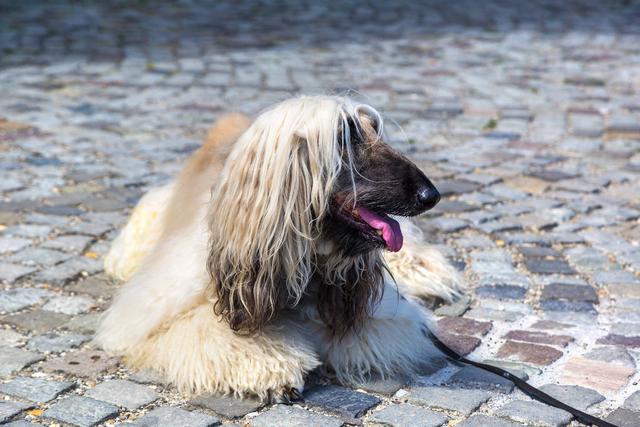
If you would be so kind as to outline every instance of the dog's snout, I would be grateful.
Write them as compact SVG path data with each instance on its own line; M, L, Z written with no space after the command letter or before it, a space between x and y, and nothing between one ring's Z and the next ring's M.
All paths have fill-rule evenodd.
M417 192L417 199L420 206L423 210L427 210L433 208L440 200L440 194L436 188L432 185L428 185L419 188Z

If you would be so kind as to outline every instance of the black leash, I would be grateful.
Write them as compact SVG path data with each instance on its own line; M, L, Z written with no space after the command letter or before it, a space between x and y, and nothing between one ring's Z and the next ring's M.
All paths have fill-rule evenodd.
M570 413L580 422L586 425L592 425L598 427L617 427L615 425L574 408L558 400L536 388L506 370L490 365L470 360L458 354L445 344L430 331L428 331L429 337L436 346L441 351L447 356L455 361L474 366L493 373L509 380L519 389L532 398L546 404L566 411Z

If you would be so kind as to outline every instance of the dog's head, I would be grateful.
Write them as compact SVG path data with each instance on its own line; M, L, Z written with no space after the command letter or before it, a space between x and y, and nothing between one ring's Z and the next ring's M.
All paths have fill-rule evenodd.
M294 306L300 301L313 275L322 274L321 259L332 259L334 279L354 282L345 287L333 280L332 292L325 292L327 311L340 312L340 305L358 311L349 318L362 317L380 285L384 267L378 253L380 249L400 250L402 243L400 225L388 215L414 216L432 207L438 202L439 195L434 186L414 164L382 141L382 117L371 107L356 104L346 98L320 96L295 98L281 103L261 114L236 143L212 192L210 212L210 252L208 264L216 312L228 321L232 329L252 332L259 329L282 309ZM344 294L347 287L351 295Z
M434 207L440 199L440 194L432 183L416 165L383 141L382 134L382 121L379 114L368 106L355 107L355 114L347 118L345 127L339 131L341 140L349 143L343 143L342 154L343 167L333 187L330 208L323 228L325 236L335 242L336 249L344 253L356 254L377 249L385 249L396 252L402 248L403 242L402 231L398 222L389 215L410 217L417 215Z

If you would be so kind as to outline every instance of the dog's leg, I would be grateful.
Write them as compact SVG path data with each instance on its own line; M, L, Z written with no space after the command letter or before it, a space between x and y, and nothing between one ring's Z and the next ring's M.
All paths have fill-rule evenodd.
M398 252L385 252L384 257L399 287L402 294L420 299L425 298L439 297L447 301L451 301L461 294L463 289L463 281L461 276L437 249L427 244L423 240L421 230L409 220L400 220L404 236L404 247Z
M128 351L126 360L136 368L148 368L156 370L183 392L192 393L211 392L235 394L239 396L256 395L265 400L275 402L287 402L299 399L303 390L305 375L320 364L316 351L305 337L300 323L281 321L253 336L242 336L235 333L214 315L209 301L203 303L169 321L150 336Z
M427 312L416 303L402 297L391 284L387 284L382 300L371 317L360 331L350 333L345 337L330 337L327 333L320 345L322 361L335 370L337 378L343 383L352 384L362 383L372 374L384 377L415 372L435 361L441 354L426 336L425 332L430 320Z

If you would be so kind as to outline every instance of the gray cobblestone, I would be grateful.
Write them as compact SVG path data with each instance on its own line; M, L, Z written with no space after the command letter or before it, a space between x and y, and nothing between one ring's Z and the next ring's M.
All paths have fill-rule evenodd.
M49 297L54 296L52 292L44 289L32 288L18 288L9 290L0 291L0 312L12 312L17 311L35 304L40 303Z
M82 427L91 427L98 424L108 418L115 416L118 412L117 407L109 404L85 397L79 396L72 396L57 402L44 412L44 416L53 419Z
M6 394L35 402L45 403L55 398L60 394L70 389L74 385L72 382L48 380L47 379L26 377L19 377L0 385L0 392Z
M401 427L408 426L437 427L442 425L448 420L445 415L412 405L408 404L394 404L379 411L373 412L370 417L370 420L387 425Z
M250 425L257 427L269 427L277 424L286 427L305 427L311 425L321 427L338 427L342 425L342 421L334 417L313 413L294 406L289 406L277 405L262 413L251 420Z
M337 386L331 385L329 386L320 386L312 389L305 393L305 402L312 405L322 407L323 409L335 412L348 419L354 419L359 417L367 410L381 401L376 397Z
M216 413L228 418L238 418L255 411L263 406L261 402L250 398L244 399L239 399L226 396L206 395L202 395L191 400L190 403L194 405L203 407L213 411Z
M553 427L561 426L566 424L571 420L572 416L567 412L543 404L538 402L530 401L513 401L505 405L496 412L497 415L507 417L515 421L526 423L532 423L539 425Z
M132 425L143 427L179 427L187 425L195 427L207 427L219 425L220 423L219 419L205 414L193 411L187 411L179 408L171 407L160 407L151 411L136 421Z
M42 352L62 352L78 346L91 339L89 336L76 334L61 334L50 332L31 338L27 344L27 347L31 350Z
M160 396L153 390L146 386L136 384L129 381L121 380L109 380L99 384L94 388L86 392L85 396L98 400L113 404L130 410L134 410L140 407L148 404L156 400Z
M481 390L451 388L441 387L419 387L411 390L408 396L408 401L417 405L421 405L431 407L457 411L463 414L468 415L491 397L491 393L487 391Z
M25 367L35 362L44 359L39 354L27 351L21 349L3 346L4 347L0 347L0 376L7 376L20 371Z
M0 422L5 422L22 411L29 408L30 405L18 402L4 401L0 401Z

